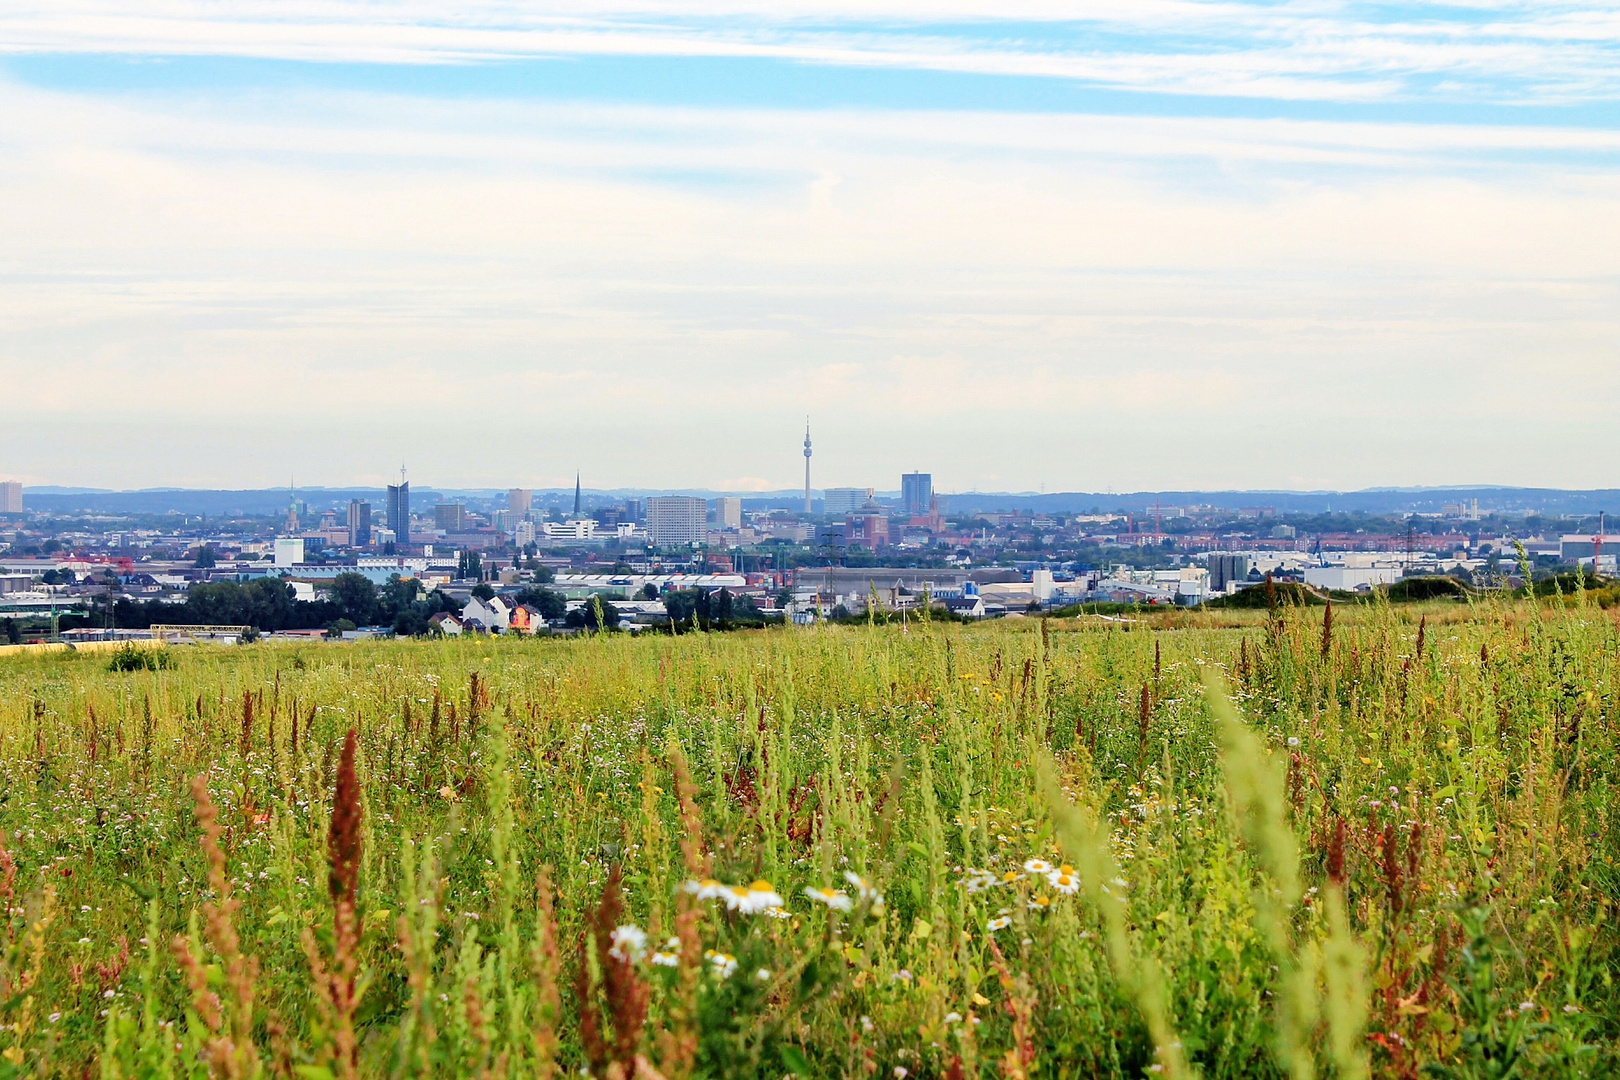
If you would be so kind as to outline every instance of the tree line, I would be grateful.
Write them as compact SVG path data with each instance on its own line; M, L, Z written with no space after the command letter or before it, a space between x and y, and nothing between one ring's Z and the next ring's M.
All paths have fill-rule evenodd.
M192 585L183 603L121 599L112 608L113 625L120 628L148 628L152 626L197 624L251 626L261 632L308 629L347 629L370 625L391 626L396 634L416 637L428 632L428 620L438 612L460 612L460 604L440 591L423 592L415 580L393 575L381 588L360 573L346 572L334 577L329 595L313 601L297 601L292 586L281 579L264 578L241 582L214 582ZM92 612L85 625L101 625L106 613Z

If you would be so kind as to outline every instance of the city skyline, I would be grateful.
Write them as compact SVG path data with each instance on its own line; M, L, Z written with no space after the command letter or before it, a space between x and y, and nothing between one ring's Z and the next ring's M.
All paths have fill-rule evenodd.
M1392 484L1612 484L1612 417L1620 406L1620 124L1615 121L1614 12L1600 3L1478 1L1439 5L1151 2L1060 10L1038 3L818 5L482 3L444 15L416 4L210 5L181 0L156 15L90 0L66 12L31 7L0 13L0 270L0 376L12 404L0 432L0 471L32 484L135 487L385 482L402 458L447 485L564 483L577 465L609 486L787 491L802 470L797 427L815 416L815 472L832 485L929 466L959 490L1355 489Z

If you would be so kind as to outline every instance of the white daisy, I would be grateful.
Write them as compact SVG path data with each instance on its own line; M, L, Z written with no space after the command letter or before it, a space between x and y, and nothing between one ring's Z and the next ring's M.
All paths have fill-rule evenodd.
M624 925L613 930L610 936L612 943L608 954L617 959L628 962L637 962L645 956L647 945L647 934L641 929L633 925Z
M804 892L807 897L823 904L831 910L843 912L851 911L853 905L853 899L845 892L828 888L819 888L806 886Z

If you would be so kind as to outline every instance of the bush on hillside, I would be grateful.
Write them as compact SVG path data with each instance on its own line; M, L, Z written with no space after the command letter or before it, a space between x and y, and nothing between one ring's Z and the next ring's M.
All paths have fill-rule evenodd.
M168 669L173 666L173 656L169 649L163 646L144 646L127 641L112 652L108 666L109 670L115 672L127 672Z
M1402 579L1386 587L1385 595L1392 602L1411 602L1441 599L1465 599L1471 590L1455 578L1444 576L1420 576Z
M1268 596L1268 586L1264 582L1247 587L1229 596L1225 596L1206 602L1205 607L1215 609L1266 609L1274 604L1278 606L1320 606L1326 603L1324 599L1314 591L1299 583L1274 581L1269 585L1273 595Z

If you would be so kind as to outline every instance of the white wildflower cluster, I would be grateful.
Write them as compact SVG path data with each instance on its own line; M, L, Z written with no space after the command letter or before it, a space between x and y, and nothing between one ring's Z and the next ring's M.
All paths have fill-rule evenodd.
M781 909L785 902L768 881L758 880L747 886L728 885L713 879L689 880L683 886L686 892L700 899L722 899L729 910L745 914L774 914L773 909Z
M715 975L722 979L727 979L737 970L738 964L736 957L730 954L709 949L705 954Z
M832 911L847 912L853 909L853 900L845 891L828 888L805 886L804 893L809 899L821 903Z
M679 937L670 937L660 950L654 952L650 958L650 962L656 966L677 967L679 963L681 944Z
M647 950L647 936L645 931L633 925L626 925L615 928L610 934L611 943L609 955L622 961L634 963L644 958Z
M861 902L869 904L874 913L881 911L884 905L884 897L882 893L868 883L859 875L853 872L846 871L844 875L846 881L855 891L858 898Z
M858 902L868 905L873 913L881 912L884 902L882 893L870 885L857 873L846 871L844 875L846 881L854 891L853 897L848 891L826 887L806 886L803 893L808 899L826 906L830 911L847 912L852 911Z
M968 867L962 873L961 883L968 893L975 894L984 892L998 885L1010 886L1027 879L1044 880L1053 890L1063 895L1072 895L1079 891L1080 882L1074 867L1066 864L1055 866L1043 859L1037 857L1026 860L1022 865L1022 871L1009 871L999 876L989 870Z

